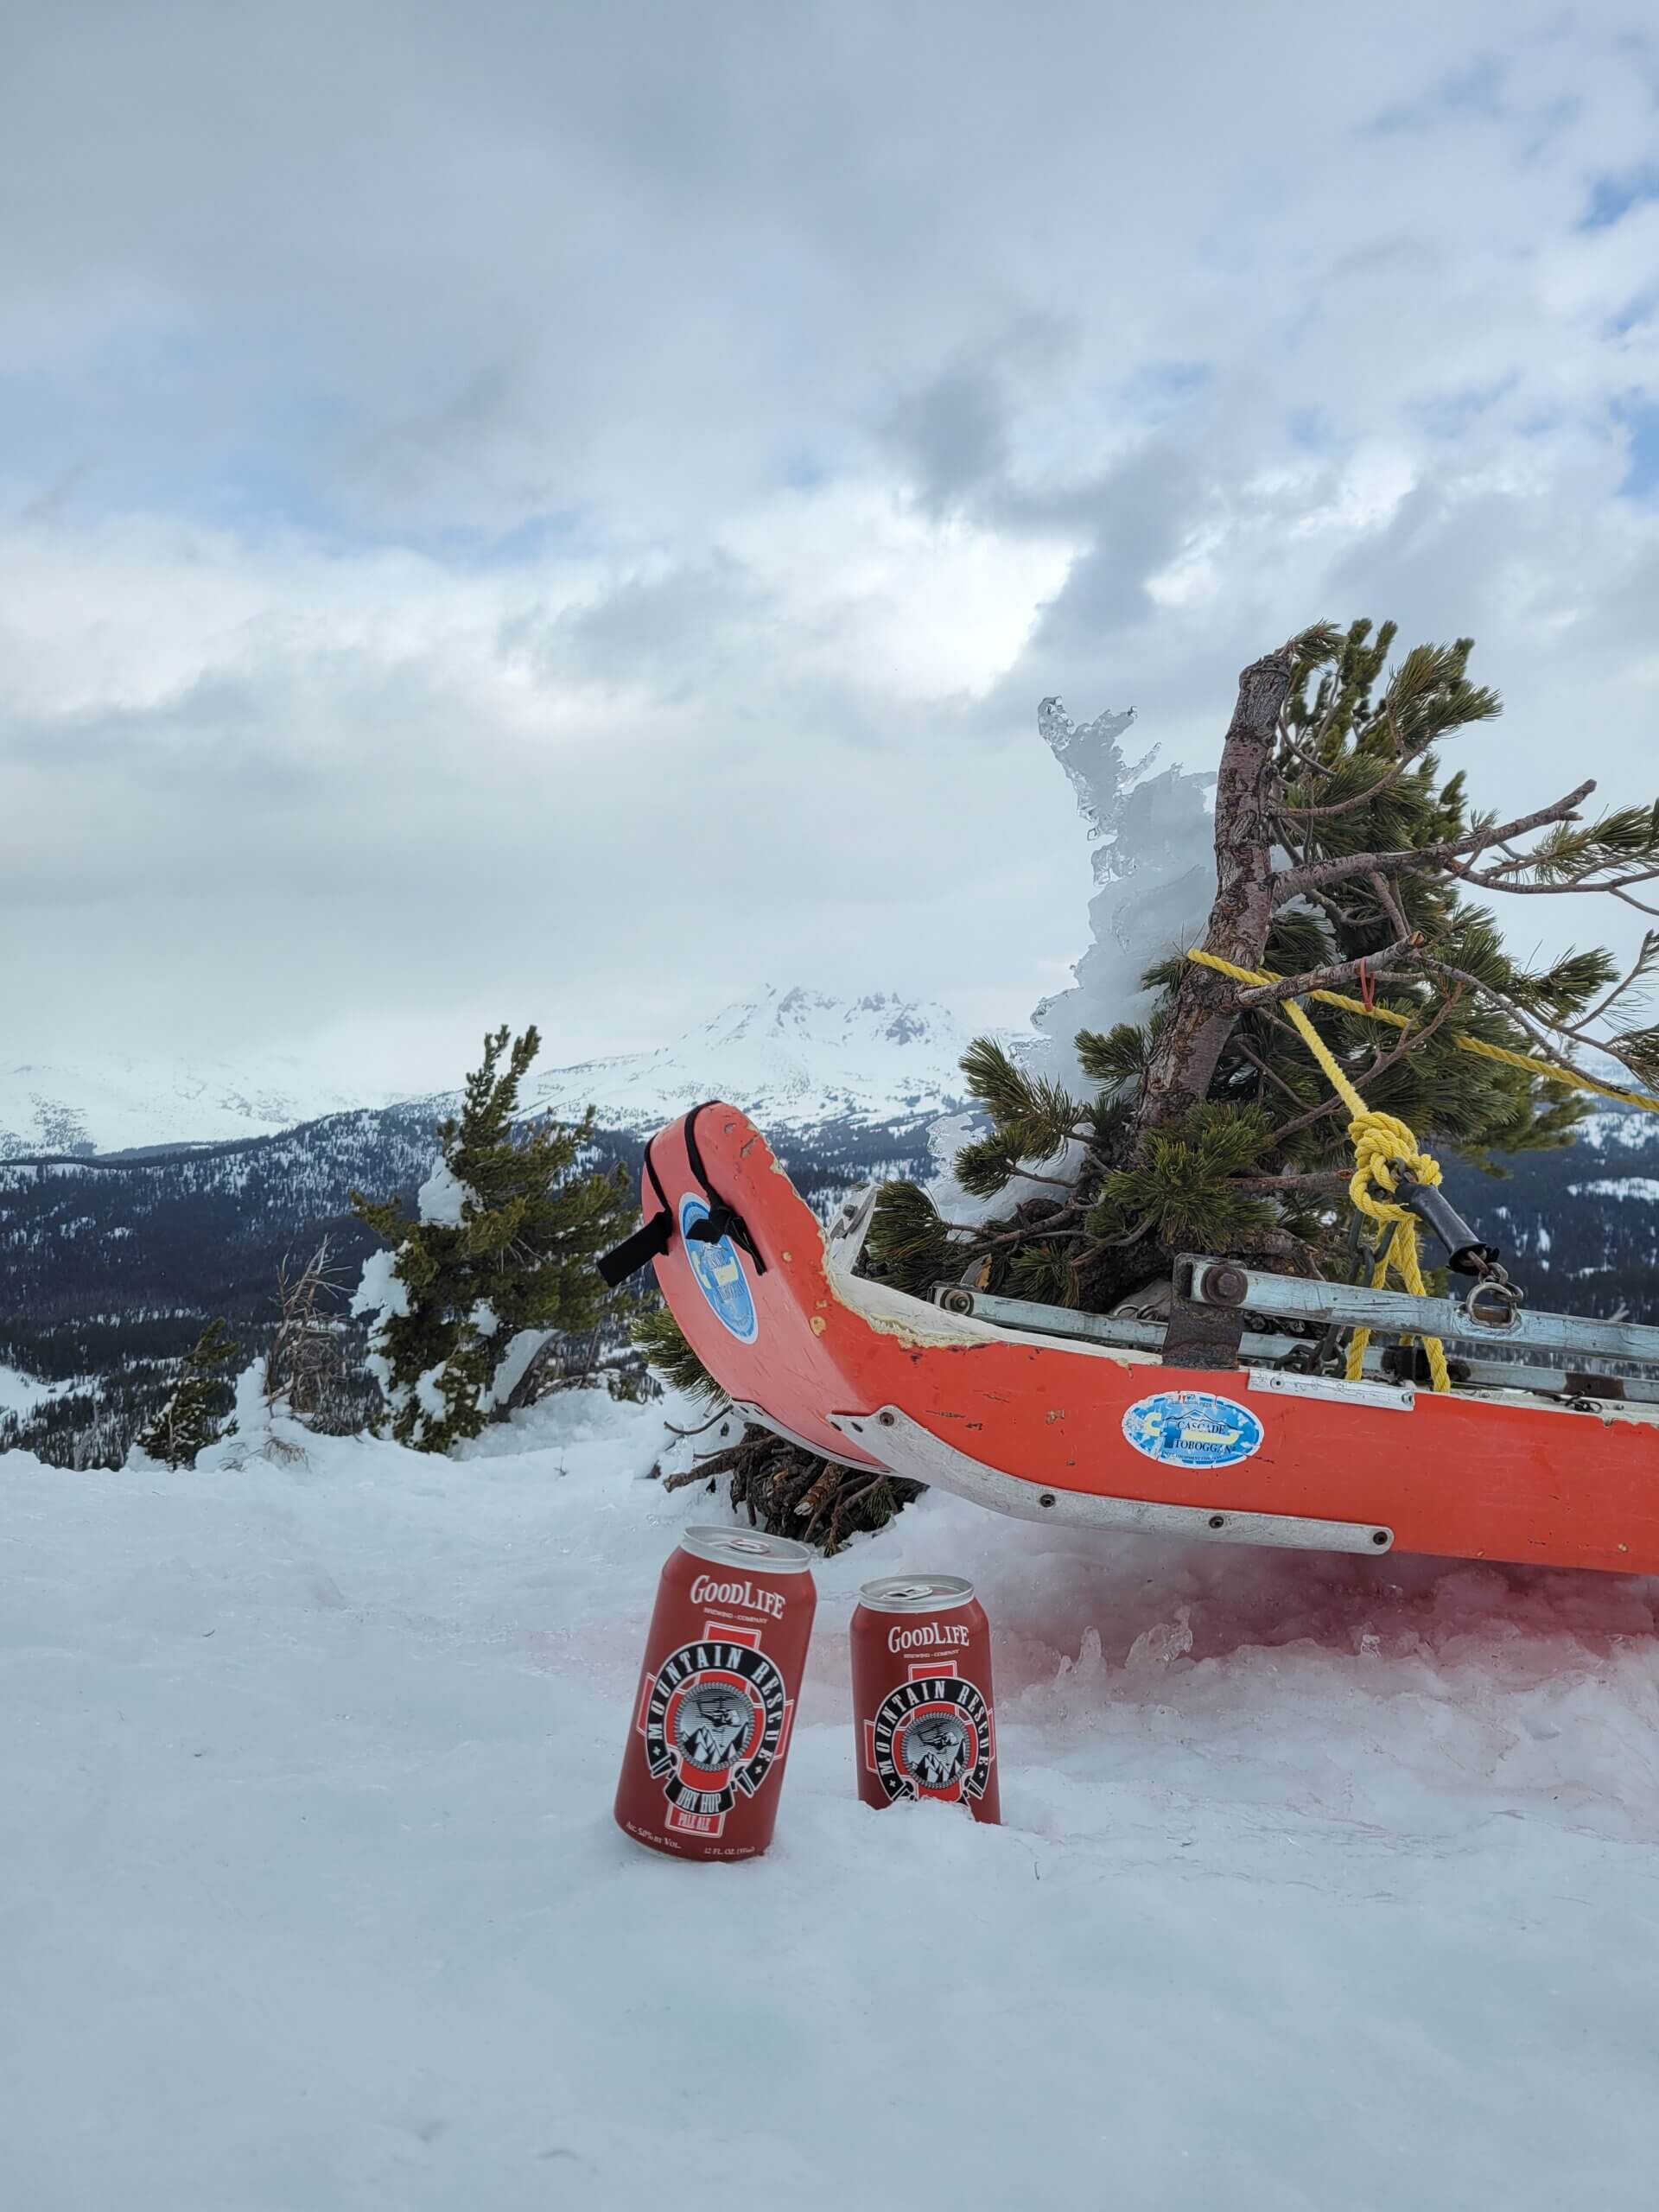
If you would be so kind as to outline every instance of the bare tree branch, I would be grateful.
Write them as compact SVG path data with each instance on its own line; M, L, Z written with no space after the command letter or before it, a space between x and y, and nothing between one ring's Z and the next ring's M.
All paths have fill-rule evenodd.
M1357 979L1364 970L1376 969L1383 963L1404 957L1414 957L1424 943L1420 936L1413 932L1373 955L1365 956L1265 985L1240 988L1236 1001L1241 1008L1252 1010Z
M1450 871L1460 880L1484 889L1497 891L1512 896L1537 895L1573 895L1595 892L1623 896L1630 886L1659 880L1659 866L1630 873L1615 880L1596 880L1592 877L1557 883L1521 883L1500 876L1497 871L1482 871L1465 866L1453 866ZM1522 865L1531 865L1530 860L1523 860ZM1640 906L1641 902L1630 900L1631 904Z
M1423 963L1428 972L1453 980L1487 1000L1516 1021L1544 1056L1573 1073L1560 1044L1548 1032L1552 1028L1560 1036L1575 1033L1565 1024L1557 1023L1547 1016L1535 1017L1504 993L1467 971L1427 956ZM1596 1045L1598 1049L1613 1050L1611 1046ZM1595 1045L1597 1040L1586 1039L1585 1042Z
M1330 1170L1296 1172L1256 1176L1243 1175L1232 1178L1230 1187L1254 1192L1265 1192L1298 1188L1346 1189L1351 1180L1352 1168L1338 1168Z
M1338 856L1296 868L1280 875L1274 887L1273 902L1275 906L1313 888L1374 873L1394 874L1443 868L1465 854L1478 853L1500 842L1553 823L1573 818L1576 807L1596 788L1592 778L1554 804L1498 827L1485 823L1460 838L1418 848Z
M1258 1071L1265 1080L1270 1082L1286 1094L1299 1109L1304 1104L1303 1100L1289 1084L1255 1052L1243 1037L1236 1034L1232 1043L1243 1055Z

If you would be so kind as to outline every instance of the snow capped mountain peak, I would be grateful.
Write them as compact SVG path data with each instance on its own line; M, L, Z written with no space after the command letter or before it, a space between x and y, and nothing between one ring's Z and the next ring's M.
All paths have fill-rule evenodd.
M596 1060L531 1076L524 1103L536 1109L574 1116L591 1103L607 1125L651 1130L703 1097L720 1096L741 1106L765 1126L800 1128L844 1119L865 1124L949 1110L964 1096L958 1063L971 1035L944 1007L880 991L848 999L798 986L766 988L756 999L735 1002L656 1052Z

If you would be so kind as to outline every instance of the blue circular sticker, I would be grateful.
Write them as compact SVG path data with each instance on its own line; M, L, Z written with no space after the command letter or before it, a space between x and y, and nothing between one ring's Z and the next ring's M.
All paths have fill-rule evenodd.
M744 1274L738 1251L728 1236L714 1243L693 1241L688 1232L694 1224L709 1217L709 1207L702 1198L689 1194L682 1198L679 1208L680 1231L690 1268L706 1300L721 1324L737 1339L747 1344L754 1342L758 1335L758 1318L750 1287Z
M1139 1452L1162 1464L1196 1471L1230 1466L1253 1455L1263 1442L1264 1432L1261 1421L1250 1409L1231 1400L1199 1390L1163 1392L1138 1401L1124 1413L1122 1426L1126 1440Z

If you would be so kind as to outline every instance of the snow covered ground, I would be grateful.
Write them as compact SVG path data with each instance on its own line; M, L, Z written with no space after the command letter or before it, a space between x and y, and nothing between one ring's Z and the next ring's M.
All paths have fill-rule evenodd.
M1659 2190L1659 1640L1654 1584L1417 1562L1313 1558L1049 1534L934 1497L821 1570L818 1630L773 1853L737 1868L662 1861L624 1840L608 1813L657 1569L685 1520L725 1516L701 1488L669 1496L648 1479L660 1415L590 1396L561 1402L458 1464L369 1441L311 1441L309 1460L277 1464L232 1442L196 1472L72 1473L0 1457L6 1561L0 1607L0 2196L20 2212L518 2212L532 2208L1190 2208L1205 2212L1425 2212L1651 2207ZM939 1807L874 1814L854 1799L845 1630L857 1582L900 1567L973 1573L996 1628L1006 1827L991 1830Z
M35 1411L43 1404L84 1384L80 1378L54 1382L42 1381L18 1369L0 1363L0 1425L3 1425L6 1415L25 1416Z

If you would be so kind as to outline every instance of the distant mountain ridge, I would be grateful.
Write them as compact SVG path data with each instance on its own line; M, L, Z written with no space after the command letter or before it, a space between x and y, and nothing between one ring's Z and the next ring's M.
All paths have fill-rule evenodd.
M646 1134L700 1098L719 1096L744 1107L762 1126L796 1132L832 1124L861 1128L951 1110L963 1100L958 1062L972 1035L944 1006L880 992L849 999L794 987L734 1003L658 1050L531 1071L523 1096L527 1110L571 1118L594 1104L602 1126ZM146 1150L217 1145L267 1136L341 1112L408 1105L442 1113L459 1101L459 1089L423 1096L347 1095L294 1060L274 1058L242 1065L170 1063L156 1056L0 1066L0 1160L43 1155L91 1157Z
M277 1057L238 1064L181 1062L154 1056L105 1056L79 1063L0 1063L0 1160L42 1154L88 1157L163 1147L224 1143L269 1135L330 1114L393 1103L390 1097L351 1096L296 1061Z

